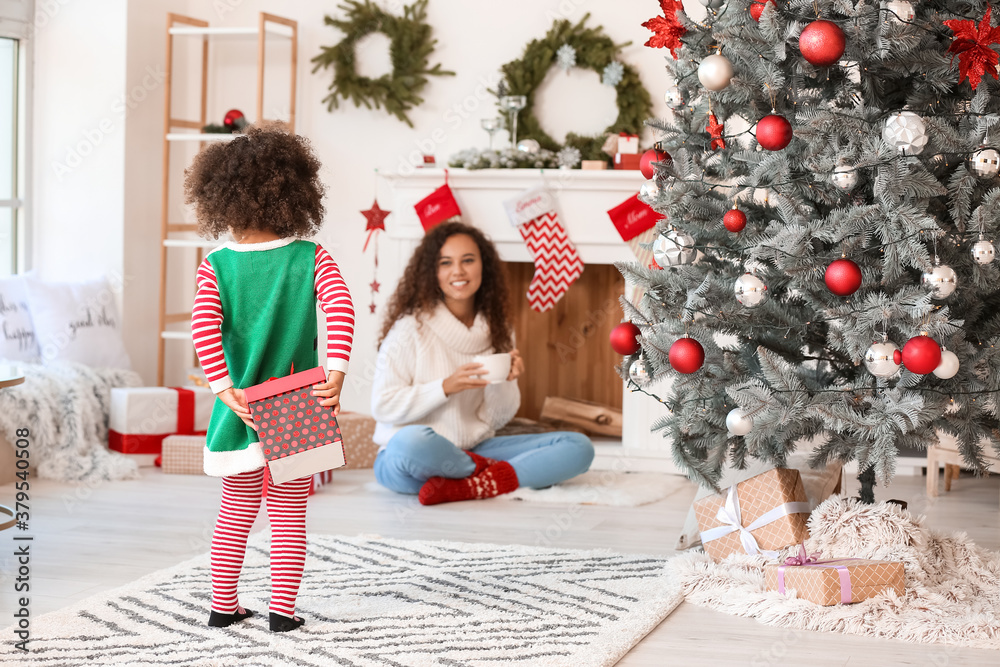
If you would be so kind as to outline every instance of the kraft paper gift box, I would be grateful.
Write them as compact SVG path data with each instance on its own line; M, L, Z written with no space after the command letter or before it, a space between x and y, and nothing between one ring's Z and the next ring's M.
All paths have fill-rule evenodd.
M603 160L581 160L581 170L607 170L607 163Z
M344 466L346 462L341 432L332 408L319 405L322 399L312 395L312 386L326 381L326 373L321 366L246 388L244 392L251 414L258 428L257 435L269 470L270 484L278 484Z
M785 564L770 564L765 567L765 588L785 594L787 590L794 589L800 598L825 606L860 602L890 590L901 596L905 591L905 572L903 563L863 559L841 559L819 560L805 557L801 552L799 558L788 558Z
M807 520L810 512L808 500L798 470L780 468L771 470L746 480L717 494L699 500L694 506L704 550L714 560L718 561L734 553L760 553L777 558L776 550L803 542L808 536Z
M376 423L372 417L352 412L342 412L337 416L343 439L347 464L346 462L345 469L355 469L372 468L379 449L378 445L374 443L373 439Z
M216 395L209 389L200 387L188 388L145 387L141 388L112 388L109 425L109 449L129 454L161 454L162 441L169 435L187 435L204 434L207 430Z
M206 437L195 435L171 435L163 439L162 446L162 469L165 474L181 474L204 475L204 451L206 447Z

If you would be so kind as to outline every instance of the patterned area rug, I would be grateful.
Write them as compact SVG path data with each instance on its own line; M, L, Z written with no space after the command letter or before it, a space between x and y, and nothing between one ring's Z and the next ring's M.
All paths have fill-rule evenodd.
M533 667L583 667L612 665L681 603L681 593L664 574L666 559L647 556L501 545L390 540L367 537L309 536L306 576L296 611L308 620L302 629L285 634L270 634L266 622L269 579L266 533L252 536L241 581L240 602L259 614L254 618L224 629L207 627L210 583L207 554L33 620L30 655L15 651L10 640L0 645L0 664L77 666L118 665L141 667L166 664L217 667L235 666L478 667L521 665ZM13 628L7 628L2 636L13 637Z

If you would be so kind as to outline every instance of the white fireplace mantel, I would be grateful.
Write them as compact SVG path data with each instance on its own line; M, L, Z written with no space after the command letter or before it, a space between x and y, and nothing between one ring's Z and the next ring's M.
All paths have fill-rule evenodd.
M639 171L612 171L513 169L477 170L447 169L447 180L462 211L462 220L482 230L494 241L503 260L514 262L532 262L531 257L519 232L508 219L502 202L530 189L544 185L555 195L560 218L585 264L603 264L634 260L634 255L618 234L606 212L637 193L644 180ZM391 212L381 244L382 265L388 269L379 277L384 284L395 285L424 232L415 211L415 204L446 182L446 169L417 169L411 174L382 174L392 195L387 207ZM621 441L597 441L598 455L593 468L599 469L677 472L671 460L669 445L660 435L649 433L649 425L665 412L663 406L648 396L628 391L623 385L623 436Z

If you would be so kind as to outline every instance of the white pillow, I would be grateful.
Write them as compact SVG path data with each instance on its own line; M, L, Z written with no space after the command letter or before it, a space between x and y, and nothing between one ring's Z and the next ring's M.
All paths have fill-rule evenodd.
M43 363L49 363L56 360L77 362L93 367L132 368L122 339L120 319L115 304L115 293L106 280L84 283L46 283L28 279L27 284L31 311L37 334Z
M40 355L38 340L32 319L27 296L27 288L24 278L20 276L14 276L0 280L0 358L28 362L37 362Z

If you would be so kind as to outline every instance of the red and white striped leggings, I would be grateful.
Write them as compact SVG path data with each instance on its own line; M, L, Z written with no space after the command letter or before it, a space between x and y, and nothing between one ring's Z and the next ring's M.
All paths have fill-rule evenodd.
M212 611L228 614L235 613L238 605L237 585L245 554L248 536L261 505L263 481L267 468L223 478L223 496L211 546ZM269 611L290 617L294 616L296 598L304 567L306 548L305 516L310 477L305 477L274 486L269 486L266 500L268 517L271 527L271 549L270 558L272 589Z

